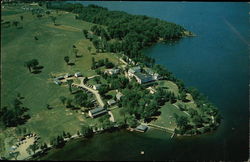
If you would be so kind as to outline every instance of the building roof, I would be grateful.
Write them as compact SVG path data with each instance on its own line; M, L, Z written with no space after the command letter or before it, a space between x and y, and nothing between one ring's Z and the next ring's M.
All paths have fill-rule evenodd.
M135 66L137 67L133 67L128 70L128 72L132 73L139 72L141 71L141 67L139 66Z
M101 84L97 84L92 86L95 86L96 90L97 89L101 87Z
M120 98L124 95L120 92L119 91L116 95L116 97L119 101L120 99Z
M112 68L114 69L108 69L104 71L111 74L115 74L119 73L120 69L116 68L118 69Z
M110 100L109 100L106 102L110 105L114 104L115 103L117 102L113 99Z
M108 111L102 107L98 107L98 108L93 109L89 111L92 115L92 116L96 116L100 114L105 113Z
M135 128L138 130L145 131L149 128L145 125L141 125L143 124L140 125Z
M141 80L141 83L146 83L154 80L151 75L147 74L144 74L140 72L136 72L138 73L133 74Z

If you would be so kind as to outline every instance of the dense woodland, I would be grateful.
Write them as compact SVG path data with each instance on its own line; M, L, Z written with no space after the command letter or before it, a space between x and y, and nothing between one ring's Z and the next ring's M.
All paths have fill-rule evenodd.
M185 29L181 26L173 23L168 22L142 15L133 15L120 11L110 11L106 8L95 5L84 6L81 4L72 4L68 3L66 4L61 2L59 3L47 3L47 9L58 9L67 11L72 12L77 14L76 19L82 20L93 23L98 24L98 25L92 27L91 30L93 34L101 37L95 37L91 36L89 37L93 42L93 43L99 52L99 49L111 52L122 52L137 62L142 62L148 65L155 61L151 58L147 57L142 54L140 50L145 47L153 44L160 40L168 40L177 39L181 38L184 34ZM87 31L83 31L87 37Z

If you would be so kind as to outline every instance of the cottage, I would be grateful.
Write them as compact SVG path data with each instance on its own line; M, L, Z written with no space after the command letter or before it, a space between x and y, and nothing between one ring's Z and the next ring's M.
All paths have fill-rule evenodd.
M107 110L102 107L98 107L98 108L93 109L88 112L88 113L91 118L95 118L96 117L104 114L107 113Z
M116 95L116 99L119 101L122 99L120 98L124 95L120 92L119 91Z
M134 129L137 131L141 132L145 132L148 128L146 125L142 125L142 124L138 126Z
M107 101L108 105L112 105L116 103L117 102L113 99Z
M93 89L96 90L98 90L101 86L101 84L95 84L97 85L93 85Z
M79 72L77 72L73 75L75 75L75 77L82 77L82 74Z

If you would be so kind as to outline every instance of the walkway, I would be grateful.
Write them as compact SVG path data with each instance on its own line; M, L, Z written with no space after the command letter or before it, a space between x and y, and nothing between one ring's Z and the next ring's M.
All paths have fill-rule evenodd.
M178 106L176 104L172 104L179 110L180 110ZM191 115L185 111L181 111L183 112L189 116Z
M174 129L172 129L160 126L152 124L148 123L150 124L147 124L147 125L157 129L164 130L170 133L174 133Z
M85 85L84 84L83 82L84 78L82 77L80 78L79 78L81 82L79 83L81 84L78 84L72 83L72 86L81 87L88 90L89 91L95 95L98 102L101 107L105 106L104 105L104 102L103 102L99 93L97 93L99 92L90 88Z
M81 87L88 90L89 91L95 95L98 102L101 107L105 107L103 106L105 105L101 98L100 93L99 95L98 91L94 90L93 89L88 87L89 86L84 85L83 81L84 79L84 77L79 77L80 81L80 84L78 84L72 83L72 86ZM115 121L114 117L111 111L108 111L108 114L110 114L110 118L108 119L112 122L116 122Z
M115 122L114 116L113 115L111 111L108 111L108 113L110 116L109 120L113 122Z

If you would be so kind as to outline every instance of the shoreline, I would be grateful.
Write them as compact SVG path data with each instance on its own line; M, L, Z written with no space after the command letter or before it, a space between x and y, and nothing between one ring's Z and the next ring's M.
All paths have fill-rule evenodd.
M186 36L197 36L191 32L187 31L184 31L184 35L177 39L180 39ZM72 139L82 138L80 137L82 136L74 136L73 138L69 138L69 139L64 138L64 141L68 142L69 141ZM202 135L200 134L192 134L194 135L190 134L191 135L187 134L181 135L174 133L178 136L191 136ZM94 134L102 133L108 130L102 130L100 131L95 131ZM158 39L160 40L158 41L153 43L149 46L152 46L158 43L158 42L165 41L163 40ZM146 48L148 47L143 47L143 48L142 50ZM118 127L114 127L112 128L116 128ZM206 133L201 133L204 134ZM51 147L53 148L52 145ZM122 59L121 57L120 59ZM120 129L119 127L118 129Z

